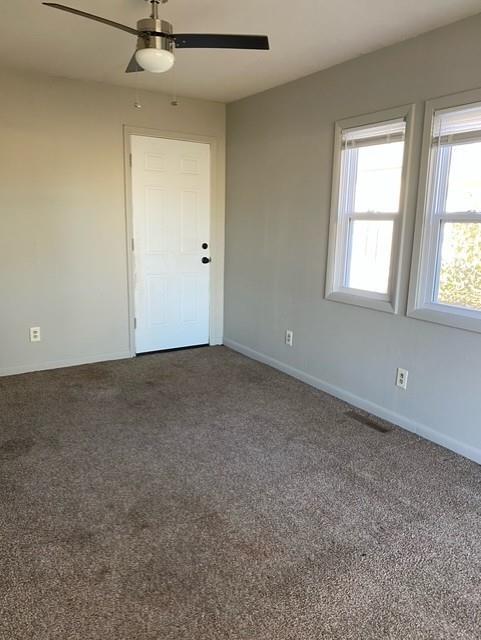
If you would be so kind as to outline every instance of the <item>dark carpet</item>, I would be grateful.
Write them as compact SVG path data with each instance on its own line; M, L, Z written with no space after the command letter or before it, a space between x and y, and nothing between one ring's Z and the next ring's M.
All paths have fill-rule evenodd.
M278 372L219 346L0 379L0 639L5 640L161 640L465 639L481 638L481 468L461 457L364 414L352 413L352 407Z

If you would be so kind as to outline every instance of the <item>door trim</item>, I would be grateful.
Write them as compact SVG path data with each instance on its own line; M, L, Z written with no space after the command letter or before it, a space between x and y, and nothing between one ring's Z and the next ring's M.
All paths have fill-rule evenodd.
M132 245L133 237L133 216L132 173L130 164L131 144L131 136L142 136L208 144L210 148L210 232L209 244L212 258L210 279L209 302L209 342L211 346L223 344L223 314L224 300L223 289L224 279L225 225L225 206L223 190L219 181L219 163L218 138L193 134L135 127L124 125L124 155L126 232L127 274L129 345L130 357L136 356L134 319L135 315L134 264Z

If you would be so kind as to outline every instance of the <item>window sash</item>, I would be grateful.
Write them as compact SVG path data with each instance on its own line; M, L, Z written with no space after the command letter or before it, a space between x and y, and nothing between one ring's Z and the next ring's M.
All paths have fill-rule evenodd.
M401 197L399 207L397 212L384 212L376 210L371 210L363 212L355 212L355 202L357 182L358 166L358 148L349 148L347 149L342 149L341 156L340 200L339 215L345 216L348 215L374 215L378 216L389 215L399 215L401 207ZM401 170L401 181L403 180L402 169Z
M378 299L389 301L391 298L393 282L393 271L395 247L394 246L394 241L397 236L398 217L399 213L369 214L361 214L353 213L346 216L344 230L344 241L342 249L342 256L343 268L342 273L341 288L346 291L355 291L357 295L374 296ZM352 245L353 223L357 221L366 221L370 222L389 221L393 221L393 227L391 245L391 253L388 277L388 285L386 293L382 293L366 289L358 289L348 285L348 281L353 247Z
M452 150L458 145L452 144L444 146L438 146L432 149L430 154L431 191L428 202L431 202L432 214L435 216L471 216L474 220L476 216L481 216L481 212L474 210L469 210L454 212L446 212L449 184L449 177L451 164ZM481 142L481 130L480 137L476 142Z

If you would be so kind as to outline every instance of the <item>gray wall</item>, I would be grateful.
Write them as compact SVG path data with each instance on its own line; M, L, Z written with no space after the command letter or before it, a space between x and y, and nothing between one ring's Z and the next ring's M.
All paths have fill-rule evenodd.
M0 375L77 363L129 356L129 329L128 322L123 125L216 137L218 141L217 189L215 196L216 211L222 219L225 199L225 105L197 100L181 100L179 108L170 107L168 96L157 93L141 92L142 110L134 109L135 91L111 86L0 70ZM42 343L29 344L28 333L30 326L41 326ZM216 336L222 336L222 321L213 329ZM223 235L223 227L218 224L219 235Z
M480 15L230 105L228 109L227 239L225 335L227 344L251 356L256 357L481 462L481 335L411 319L324 300L333 146L334 120L410 103L417 103L413 165L402 279L405 310L415 209L424 100L481 86L481 19ZM394 386L395 370L399 366L409 369L409 388L405 393ZM294 348L283 345L285 328L294 329Z

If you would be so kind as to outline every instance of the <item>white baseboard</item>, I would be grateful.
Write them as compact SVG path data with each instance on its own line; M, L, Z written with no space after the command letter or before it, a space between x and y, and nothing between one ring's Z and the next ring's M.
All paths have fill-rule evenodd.
M392 411L343 389L262 353L229 339L225 337L224 345L248 357L268 365L346 402L416 434L422 437L457 453L481 465L481 449L471 446L407 417Z
M123 352L98 354L76 359L69 359L24 365L20 365L15 367L0 368L0 377L53 369L76 366L114 360L124 359L132 357L129 351Z

